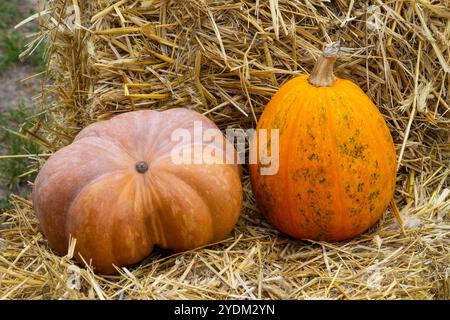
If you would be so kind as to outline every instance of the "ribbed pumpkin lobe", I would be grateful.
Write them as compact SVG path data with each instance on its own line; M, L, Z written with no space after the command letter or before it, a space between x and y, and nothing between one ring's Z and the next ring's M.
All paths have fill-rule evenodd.
M182 108L171 108L165 111L143 110L123 113L108 120L93 123L82 130L71 144L59 150L48 159L36 178L32 196L34 208L42 231L51 247L60 255L65 255L70 245L70 239L76 239L73 256L82 266L88 261L96 273L115 274L122 267L133 265L148 256L155 245L162 249L181 251L189 250L222 240L234 227L241 211L242 199L241 170L238 164L224 163L222 159L236 159L238 153L215 124L205 116L194 111ZM180 147L185 151L212 148L217 151L209 156L210 163L177 163L173 161L172 150ZM194 137L197 124L214 132L214 142L183 140L171 139L172 133L179 129Z

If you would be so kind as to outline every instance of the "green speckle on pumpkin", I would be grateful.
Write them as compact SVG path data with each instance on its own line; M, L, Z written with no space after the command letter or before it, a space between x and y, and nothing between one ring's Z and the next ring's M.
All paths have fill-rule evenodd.
M296 182L300 180L301 176L300 172L298 169L294 171L292 175L292 179Z
M376 173L371 174L369 178L369 180L372 182L370 183L374 183L379 179L380 175L381 174L374 172Z
M314 141L316 137L314 135L312 131L312 129L311 125L308 124L307 127L307 133L308 135L311 139L312 140Z
M303 178L306 180L308 180L311 174L309 168L304 168L303 171Z
M351 208L350 211L350 216L352 216L352 217L357 215L361 213L362 212L362 208L361 207L357 207L355 208Z
M350 188L351 190L350 184L347 183L345 186L344 191L345 189L345 193L349 194L350 192Z
M373 201L375 199L379 196L380 192L381 191L377 190L369 194L369 198L368 196L369 201Z
M319 158L320 157L316 154L318 153L313 152L312 154L308 156L308 160L312 161L313 160L317 160L318 162Z
M357 187L357 191L360 192L364 191L363 190L364 183L359 183Z

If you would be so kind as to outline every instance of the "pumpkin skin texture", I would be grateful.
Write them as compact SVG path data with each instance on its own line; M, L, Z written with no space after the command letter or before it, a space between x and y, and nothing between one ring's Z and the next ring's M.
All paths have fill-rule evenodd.
M229 164L219 160L227 153L236 154L234 147L221 135L223 144L213 146L223 148L209 157L218 163L186 164L173 164L170 151L176 146L193 150L193 141L183 141L171 139L173 130L181 128L194 135L194 122L201 122L203 129L219 130L212 121L196 112L185 109L172 109L161 112L147 110L131 112L116 116L109 120L92 124L81 131L70 145L63 148L50 157L36 178L33 193L33 204L42 230L52 248L62 255L67 253L70 236L76 238L75 257L78 261L90 261L96 272L110 275L117 272L113 265L120 267L134 264L149 255L154 245L178 251L188 250L221 240L232 230L239 216L242 203L242 189L239 165Z
M382 115L366 94L355 84L348 80L336 79L333 74L328 74L325 82L332 85L316 86L311 84L307 74L292 79L282 86L267 105L257 124L257 132L265 128L270 136L270 129L279 129L279 172L274 175L260 175L260 163L250 165L250 174L255 198L263 214L269 222L281 231L295 238L325 241L339 241L355 237L368 229L379 219L392 198L395 186L396 168L396 155L391 135Z

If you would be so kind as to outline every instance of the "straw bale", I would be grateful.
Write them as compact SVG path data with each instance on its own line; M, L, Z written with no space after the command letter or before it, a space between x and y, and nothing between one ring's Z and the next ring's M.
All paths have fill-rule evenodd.
M449 153L450 13L446 1L365 1L271 0L267 1L221 0L214 1L198 0L173 1L143 0L47 0L45 8L36 16L42 28L39 40L46 42L50 59L46 85L40 97L41 105L34 129L29 132L50 153L69 143L78 132L87 125L122 112L143 109L163 110L174 107L185 107L204 113L222 128L253 128L271 95L287 80L311 70L325 43L339 39L343 48L337 63L336 75L353 80L366 92L383 113L393 136L399 160L397 186L393 203L376 226L355 240L336 243L298 241L281 234L265 222L258 212L244 167L245 202L241 218L232 234L220 243L183 253L157 251L137 266L121 269L118 276L95 275L89 267L80 269L80 287L69 288L78 273L70 255L58 258L48 247L39 229L29 200L15 196L11 199L14 209L6 212L0 235L0 298L127 299L261 299L448 299L450 295Z

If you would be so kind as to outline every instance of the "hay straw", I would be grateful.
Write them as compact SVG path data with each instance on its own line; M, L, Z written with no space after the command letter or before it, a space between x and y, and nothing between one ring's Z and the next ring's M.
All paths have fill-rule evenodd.
M75 134L87 125L122 112L147 108L161 110L176 106L197 110L214 120L221 129L253 127L271 96L286 80L310 70L326 42L340 38L343 48L336 71L337 76L354 80L371 98L383 114L392 133L400 160L395 200L380 222L365 234L351 241L336 243L297 241L280 234L260 217L253 198L248 178L244 172L245 203L241 218L233 233L221 243L178 254L157 251L137 266L121 269L118 276L95 275L89 267L80 269L81 288L70 288L77 268L69 258L54 255L39 232L30 201L16 196L11 199L14 209L5 213L0 233L0 298L105 299L312 299L450 299L449 146L449 11L444 2L360 1L338 0L330 3L322 1L203 1L197 0L175 1L76 1L48 0L44 15L39 15L42 28L41 38L46 41L51 59L47 72L48 82L41 96L42 106L34 129L29 131L50 153L71 142ZM405 223L401 226L397 223L396 214Z
M12 201L15 209L5 213L9 219L3 225L0 262L0 298L19 299L192 299L404 299L448 299L448 272L450 237L450 225L427 219L418 219L418 224L408 225L403 236L392 214L387 213L382 221L369 232L352 241L340 243L319 243L293 240L280 234L272 228L251 208L245 209L242 218L231 235L220 243L184 253L155 252L139 265L122 269L118 276L95 275L90 268L79 269L70 258L71 254L61 258L52 253L38 230L38 224L28 200L13 196ZM435 210L449 205L448 201L437 203L433 201L415 209L420 211L431 205ZM70 288L70 283L76 283L78 273L80 286Z

